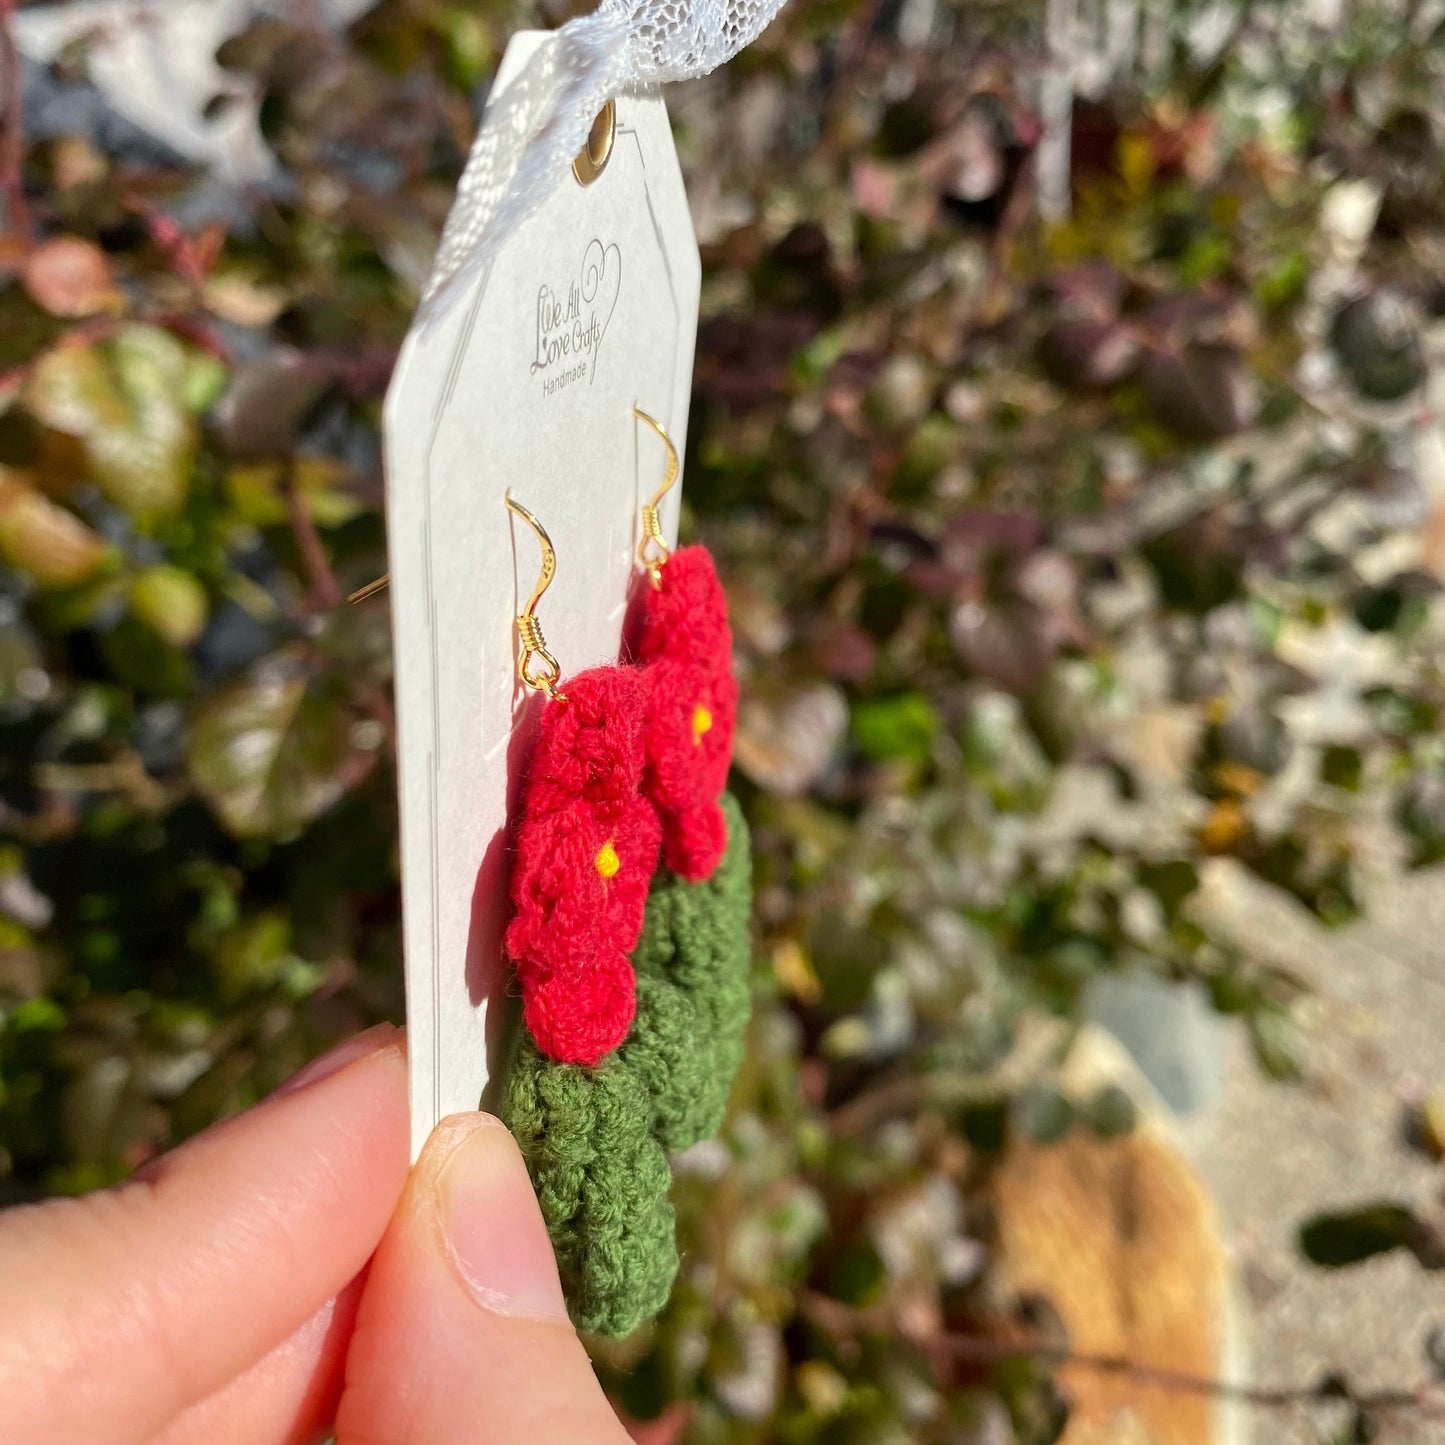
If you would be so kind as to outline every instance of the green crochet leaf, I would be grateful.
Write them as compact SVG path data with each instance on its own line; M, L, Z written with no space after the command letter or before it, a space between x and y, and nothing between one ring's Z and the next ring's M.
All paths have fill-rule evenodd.
M629 1036L618 1051L628 1067L644 1079L653 1104L655 1134L665 1149L674 1153L716 1133L722 1122L731 1088L745 1051L745 1033L751 1006L748 978L751 947L750 924L752 906L750 837L738 803L729 793L722 798L729 848L714 874L702 883L689 884L672 875L659 875L649 896L642 935L632 957L637 976L637 1013Z
M623 1336L665 1305L677 1268L674 1213L668 1195L672 1176L666 1156L651 1132L651 1103L641 1082L614 1054L592 1069L545 1059L529 1037L521 1042L508 1082L501 1114L522 1147L552 1241L573 1321L579 1329Z
M723 797L730 845L713 877L696 885L662 873L655 879L635 960L638 1012L626 1043L594 1068L559 1063L542 1056L529 1036L520 1039L499 1112L519 1141L538 1193L575 1324L581 1329L621 1337L662 1308L678 1268L667 1154L717 1132L743 1052L749 1008L751 866L748 830L734 798Z

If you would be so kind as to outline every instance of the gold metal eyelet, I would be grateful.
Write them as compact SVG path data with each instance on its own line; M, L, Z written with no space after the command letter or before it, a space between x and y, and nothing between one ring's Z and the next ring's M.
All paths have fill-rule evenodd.
M591 185L601 176L609 161L614 147L616 131L616 104L610 98L594 118L585 145L572 162L572 172L578 183L584 186Z

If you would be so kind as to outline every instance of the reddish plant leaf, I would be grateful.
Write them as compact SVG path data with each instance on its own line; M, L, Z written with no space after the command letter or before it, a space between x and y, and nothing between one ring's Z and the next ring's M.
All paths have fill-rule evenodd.
M31 299L44 310L57 317L80 317L115 309L122 299L115 286L110 262L101 250L92 243L75 236L60 236L39 246L26 260L21 273L22 282Z

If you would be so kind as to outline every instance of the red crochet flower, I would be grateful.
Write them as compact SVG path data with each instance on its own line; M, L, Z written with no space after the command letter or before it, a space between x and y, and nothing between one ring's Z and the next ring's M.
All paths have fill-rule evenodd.
M660 825L653 807L641 793L647 686L637 669L605 666L582 673L562 684L565 702L549 702L543 714L517 837L511 892L516 912L506 934L506 949L516 964L525 1022L540 1049L555 1060L593 1065L627 1036L635 1008L635 981L629 955L637 941L659 849Z
M650 684L644 790L661 817L663 859L670 870L695 883L711 876L726 848L726 827L719 803L730 765L739 689L732 672L732 642L725 596L709 552L699 545L677 550L661 569L661 584L649 590L638 652Z

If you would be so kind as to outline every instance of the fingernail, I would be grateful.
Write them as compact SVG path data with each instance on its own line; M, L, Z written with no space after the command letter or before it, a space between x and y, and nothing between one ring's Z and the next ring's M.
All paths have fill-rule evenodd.
M482 1308L505 1315L552 1319L568 1318L553 1251L523 1159L509 1132L489 1115L468 1115L445 1121L438 1127L452 1136L435 1139L432 1147L449 1147L434 1188L447 1253L463 1285Z
M351 1064L397 1042L401 1033L393 1024L383 1023L366 1030L332 1049L299 1070L272 1092L271 1098L280 1098L311 1086L339 1072Z

